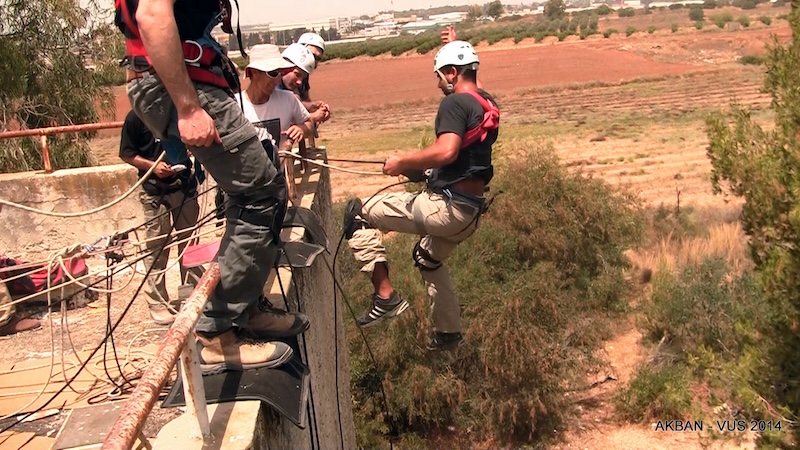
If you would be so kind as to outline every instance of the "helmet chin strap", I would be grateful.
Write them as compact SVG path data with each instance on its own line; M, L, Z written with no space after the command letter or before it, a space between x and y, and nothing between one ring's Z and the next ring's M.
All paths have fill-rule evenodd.
M454 86L452 83L448 82L446 78L443 73L439 70L436 71L441 79L446 83L445 94L445 95L449 95L453 93L454 93Z

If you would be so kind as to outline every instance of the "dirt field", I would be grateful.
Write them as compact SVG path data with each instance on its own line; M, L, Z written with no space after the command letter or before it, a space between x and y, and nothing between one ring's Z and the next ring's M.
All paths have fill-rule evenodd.
M662 31L580 41L535 43L526 40L515 46L512 41L478 48L482 61L480 77L487 90L495 95L501 107L503 124L496 151L499 164L514 165L527 142L551 143L565 164L635 190L647 204L699 205L710 208L725 208L727 199L711 196L704 119L709 112L728 108L732 99L753 109L756 117L768 118L769 97L760 92L764 67L743 66L735 61L743 55L761 54L772 33L785 40L791 33L785 21L774 21L771 27L755 24L748 30L723 31L709 25L702 32L682 27L678 34ZM433 54L419 56L367 58L324 63L312 77L312 97L330 102L335 114L332 121L322 126L320 144L327 146L330 157L381 159L396 151L413 149L431 137L437 102L441 96L431 71ZM604 347L604 355L616 380L601 384L580 401L585 413L577 423L570 425L563 448L627 448L632 449L701 448L708 444L695 437L654 432L652 426L616 424L609 400L616 388L629 379L637 363L647 356L632 325ZM367 196L393 181L383 176L360 176L336 171L331 173L335 201L351 195ZM117 163L118 136L108 132L95 141L93 148L101 163ZM128 112L127 100L118 89L118 119ZM380 167L341 163L346 168L374 171ZM625 30L613 18L600 25ZM12 338L3 345L26 345L24 340ZM77 324L97 313L88 312L85 318L76 317ZM35 350L46 351L48 346L43 341ZM142 318L145 311L135 311Z

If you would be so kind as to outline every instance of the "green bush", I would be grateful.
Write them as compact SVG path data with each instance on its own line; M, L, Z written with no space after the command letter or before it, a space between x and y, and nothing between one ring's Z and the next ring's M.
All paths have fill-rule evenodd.
M703 9L699 7L694 6L689 9L689 19L695 22L704 20L704 11Z
M691 404L691 394L689 390L690 372L680 365L668 365L664 367L654 367L645 364L638 369L629 385L619 391L614 400L617 413L624 419L639 422L650 420L666 420L683 419L689 411Z
M605 4L604 4L595 9L595 10L598 15L606 15L610 14L615 11L607 5Z
M657 28L653 25L649 26L648 25L647 31L649 34L653 34L656 30Z
M725 13L715 15L711 17L711 21L715 23L719 28L724 29L726 24L733 21L733 17L730 13Z
M765 25L771 25L772 21L772 19L768 16L763 16L763 15L759 17L759 21L760 21Z
M757 4L758 3L754 0L734 0L732 4L734 5L732 6L738 7L744 10L751 10L756 8Z
M626 29L626 33L625 31L626 36L630 36L636 32L637 32L637 30L636 28L632 26L628 26Z
M622 8L618 10L617 9L618 16L621 17L631 17L635 16L635 9L631 8Z
M410 310L368 337L381 374L373 368L364 343L352 325L348 332L351 354L353 408L360 448L380 448L388 426L380 401L380 385L384 385L390 410L396 422L402 447L431 448L434 444L418 441L441 435L439 431L454 426L458 433L469 431L471 440L491 439L498 444L541 443L563 428L573 403L564 393L583 381L589 358L608 333L608 322L625 309L628 286L622 270L626 265L623 251L638 242L643 224L636 199L598 179L563 169L552 148L539 144L513 142L503 150L526 156L496 175L492 190L505 192L497 198L474 236L455 249L447 264L458 290L468 343L450 359L424 351L426 337L431 327L425 289L407 255L419 237L401 234L386 240L394 285L412 305ZM358 307L366 306L371 286L346 248L340 256L342 278L350 298L360 298Z
M739 60L741 64L746 65L761 65L765 62L763 57L756 55L746 55L742 56L740 60Z
M715 9L717 5L717 4L716 0L704 0L702 7L704 9Z
M700 20L694 23L695 28L699 30L702 30L704 27L704 21Z
M609 28L603 32L603 36L606 38L608 38L613 34L618 32L617 30L613 28Z
M683 4L679 3L673 3L669 5L668 9L671 10L676 10L681 9L685 6Z
M678 24L674 24L674 22L671 26L671 29L672 33L676 33L679 29L679 28Z
M743 16L739 18L738 21L744 28L749 27L750 23L750 21L749 17L745 16Z

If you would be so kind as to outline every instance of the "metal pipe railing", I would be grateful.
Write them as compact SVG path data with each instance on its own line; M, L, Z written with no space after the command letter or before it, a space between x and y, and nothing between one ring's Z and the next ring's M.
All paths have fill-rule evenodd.
M46 173L52 173L53 171L50 155L47 135L70 133L108 129L121 128L125 122L105 122L103 123L97 123L73 125L41 128L0 132L0 139L7 139L25 137L40 136L40 144L42 148L43 165Z
M128 450L132 448L150 412L154 406L163 386L179 358L182 362L182 373L188 412L196 416L201 439L209 434L209 427L206 403L196 349L192 333L205 304L218 283L220 275L219 267L215 261L208 268L176 317L174 322L162 341L155 358L144 372L132 394L126 403L102 445L102 450Z

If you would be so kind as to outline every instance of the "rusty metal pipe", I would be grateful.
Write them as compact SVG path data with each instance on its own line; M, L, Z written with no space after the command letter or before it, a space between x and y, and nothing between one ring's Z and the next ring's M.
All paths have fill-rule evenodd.
M47 135L41 135L40 139L42 150L43 163L44 171L47 173L52 173L53 171L50 155L48 142Z
M128 450L132 448L150 412L159 396L161 389L175 365L188 338L192 332L205 304L219 281L220 273L217 263L211 263L177 316L173 324L165 336L154 359L145 371L132 394L126 403L102 445L101 450Z
M112 122L96 123L62 126L21 130L7 131L0 132L0 139L14 138L36 136L43 136L53 134L73 133L75 132L92 131L106 129L121 128L125 122Z

